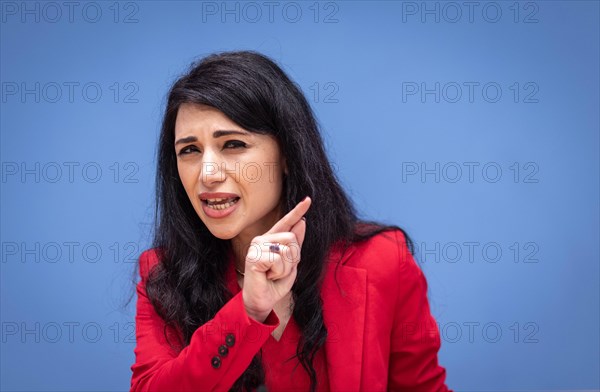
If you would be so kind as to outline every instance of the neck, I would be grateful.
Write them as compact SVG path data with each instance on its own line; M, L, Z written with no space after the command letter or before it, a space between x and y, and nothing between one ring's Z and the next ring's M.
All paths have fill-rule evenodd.
M237 237L233 239L232 238L231 242L234 258L234 265L237 270L243 273L245 272L245 261L248 250L249 249L250 241L246 242L242 242Z

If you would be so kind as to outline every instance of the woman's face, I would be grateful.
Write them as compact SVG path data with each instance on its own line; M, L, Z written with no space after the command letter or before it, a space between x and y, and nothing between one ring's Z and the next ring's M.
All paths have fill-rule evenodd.
M273 136L252 133L242 128L218 110L209 106L189 103L181 105L178 111L175 127L175 150L179 175L186 192L197 214L213 235L221 239L236 239L247 245L255 236L263 234L283 215L280 206L282 191L282 178L286 167L277 142Z

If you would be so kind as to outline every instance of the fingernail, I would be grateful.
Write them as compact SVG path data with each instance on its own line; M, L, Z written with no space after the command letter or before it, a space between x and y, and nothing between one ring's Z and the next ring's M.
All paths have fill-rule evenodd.
M308 199L309 196L305 196L305 198L301 201L306 201L304 200Z
M306 218L303 216L301 219L305 221L306 221Z

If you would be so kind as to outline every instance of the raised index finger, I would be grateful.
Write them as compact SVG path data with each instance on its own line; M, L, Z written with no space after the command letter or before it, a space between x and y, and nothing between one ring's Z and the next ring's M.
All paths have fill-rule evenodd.
M308 210L311 204L312 200L308 196L300 202L290 211L283 217L266 233L288 232L305 214Z

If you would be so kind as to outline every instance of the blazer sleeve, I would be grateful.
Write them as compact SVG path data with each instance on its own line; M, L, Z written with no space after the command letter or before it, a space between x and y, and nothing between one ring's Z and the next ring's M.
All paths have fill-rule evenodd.
M438 364L437 354L441 346L440 334L436 321L431 313L427 297L427 284L424 274L416 263L406 244L403 232L396 231L400 262L399 293L396 304L391 342L388 389L395 391L450 391L445 384L446 370Z
M198 328L193 334L189 345L177 352L173 349L165 337L165 322L155 311L146 293L145 286L152 259L157 259L156 253L151 250L143 253L140 257L140 271L141 281L137 284L136 333L135 362L132 367L131 391L168 391L229 390L248 366L254 356L266 341L269 335L279 324L279 319L273 310L263 324L248 316L245 310L241 291L224 305L215 317Z

